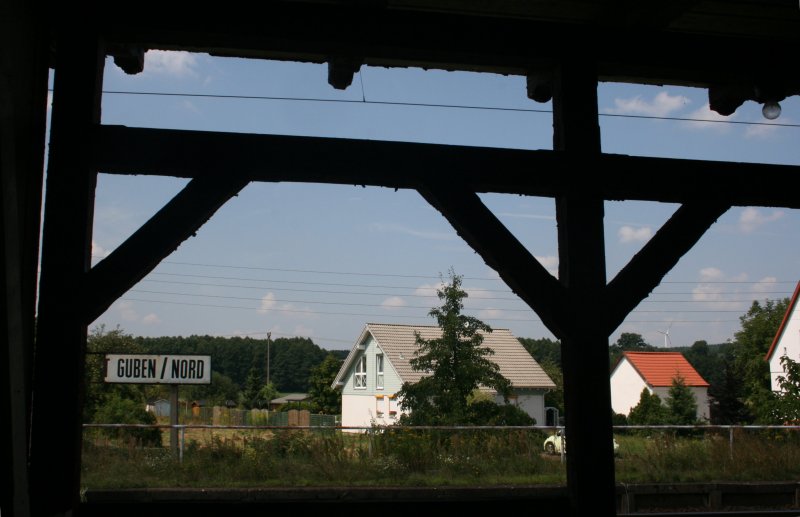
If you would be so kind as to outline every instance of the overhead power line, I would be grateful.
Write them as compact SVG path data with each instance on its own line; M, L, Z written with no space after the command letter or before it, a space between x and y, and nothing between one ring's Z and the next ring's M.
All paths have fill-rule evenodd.
M391 101L380 101L361 99L337 99L306 97L252 95L214 94L170 92L136 91L115 90L105 90L102 94L166 97L178 97L241 100L326 103L339 104L376 105L404 107L413 107L510 112L533 113L547 114L552 113L552 109L523 108L453 104ZM676 117L611 113L599 113L599 117L609 117L654 120L663 120L703 123L742 125L765 126L799 128L800 124L753 121L744 121L708 119L689 117Z

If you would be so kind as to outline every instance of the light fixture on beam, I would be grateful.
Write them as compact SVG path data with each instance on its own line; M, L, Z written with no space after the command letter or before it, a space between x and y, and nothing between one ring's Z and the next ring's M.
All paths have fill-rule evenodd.
M781 112L781 107L779 103L775 101L768 101L763 104L762 110L762 114L766 119L771 120L775 120L780 116Z

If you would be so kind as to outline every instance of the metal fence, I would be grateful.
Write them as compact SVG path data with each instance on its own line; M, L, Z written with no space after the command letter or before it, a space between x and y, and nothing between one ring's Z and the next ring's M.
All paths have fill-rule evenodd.
M563 426L416 426L404 428L397 426L340 426L340 415L306 415L305 419L298 419L297 413L309 413L295 410L288 412L269 412L265 410L233 412L234 419L241 419L241 424L212 424L186 423L177 425L159 424L113 424L91 423L83 424L84 428L129 429L175 429L179 437L178 450L173 453L182 460L186 445L186 431L193 429L214 431L231 430L259 431L314 430L324 429L360 433L368 440L371 453L373 437L383 431L403 429L418 431L448 431L457 432L468 431L503 430L516 431L525 430L541 432L545 435L554 435L565 430ZM775 431L788 432L800 432L800 425L630 425L612 427L617 435L641 433L693 433L697 435L708 436L709 434L726 436L729 444L730 456L733 457L737 432ZM566 445L559 450L562 461L565 461Z

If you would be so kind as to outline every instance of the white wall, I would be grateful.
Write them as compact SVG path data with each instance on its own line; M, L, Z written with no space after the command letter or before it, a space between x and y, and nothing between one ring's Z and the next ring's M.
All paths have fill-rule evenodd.
M709 400L706 387L689 387L691 392L694 394L697 407L697 418L700 420L710 420L710 413ZM670 387L655 387L652 391L658 395L661 399L662 403L666 405L669 394Z
M800 361L800 317L797 317L797 311L793 311L769 361L771 384L772 391L779 391L780 389L777 377L786 375L780 362L781 357L785 355L795 361Z
M611 398L612 408L614 412L619 414L628 415L631 409L639 403L641 393L647 386L643 379L628 360L624 356L620 362L612 373L610 381L611 385Z
M390 399L387 395L382 398L377 398L373 395L369 394L360 395L354 394L343 394L342 399L342 427L370 427L373 425L390 425L395 424L403 412L400 410L397 398ZM390 411L394 411L397 413L392 415Z
M514 404L536 420L536 425L545 425L544 395L544 391L537 391L528 390L520 392L516 392L517 398L508 400L510 404ZM495 403L500 404L504 403L502 396L497 395L493 397Z

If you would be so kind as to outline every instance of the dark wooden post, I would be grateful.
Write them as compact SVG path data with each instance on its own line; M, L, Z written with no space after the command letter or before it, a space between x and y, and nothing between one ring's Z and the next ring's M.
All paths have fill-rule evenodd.
M5 480L0 488L0 514L22 517L29 515L28 456L32 365L35 319L43 161L45 133L48 67L44 20L38 17L42 9L38 2L27 0L0 1L0 272L0 385L0 474Z
M84 379L84 354L86 345L87 327L83 317L84 278L90 267L92 229L96 173L91 164L91 137L93 125L99 123L104 55L98 40L90 28L69 26L69 35L57 39L55 81L43 233L40 290L34 372L31 450L30 456L32 507L35 515L63 515L75 513L79 500L82 406Z
M606 283L603 219L603 199L595 195L589 185L575 185L574 189L556 199L559 252L559 279L567 292L566 326L561 338L565 397L565 414L567 441L567 477L572 515L615 515L616 511L608 362L608 338L603 317L603 296ZM563 64L556 70L553 92L554 130L554 149L575 156L599 155L601 149L597 105L597 78L593 63L570 61ZM584 171L582 176L588 184L601 171Z

